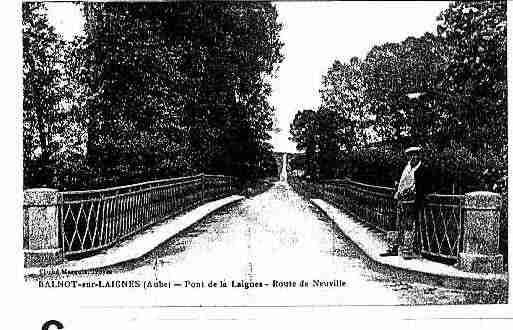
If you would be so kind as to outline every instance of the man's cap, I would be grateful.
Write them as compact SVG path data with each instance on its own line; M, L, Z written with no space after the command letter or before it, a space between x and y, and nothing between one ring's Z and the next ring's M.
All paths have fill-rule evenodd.
M406 154L414 152L419 152L421 151L421 147L415 146L413 146L408 148L404 151Z

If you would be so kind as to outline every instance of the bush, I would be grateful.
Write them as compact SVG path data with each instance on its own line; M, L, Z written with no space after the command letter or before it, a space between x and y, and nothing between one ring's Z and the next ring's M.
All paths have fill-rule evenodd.
M506 158L490 152L473 152L461 145L447 147L441 150L428 146L423 147L424 162L433 170L435 178L434 185L437 193L458 194L463 194L467 192L479 190L486 190L499 193L506 197L507 191L507 165ZM402 150L390 147L382 147L378 148L369 148L345 154L337 172L337 177L341 178L346 176L356 180L375 185L394 186L399 179L407 160Z

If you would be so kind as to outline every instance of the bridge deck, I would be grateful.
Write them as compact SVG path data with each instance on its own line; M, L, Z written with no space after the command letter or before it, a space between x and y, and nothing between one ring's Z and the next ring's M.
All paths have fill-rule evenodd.
M96 271L69 275L74 279L93 282L160 280L170 284L171 288L163 290L131 290L130 295L138 295L130 302L139 305L212 306L227 305L231 306L350 305L370 305L490 303L501 301L504 297L486 293L442 288L373 268L367 257L342 233L335 223L322 214L317 207L296 193L285 183L278 183L270 190L212 214L171 238L151 252L136 260ZM126 305L123 295L113 295L102 303L106 305ZM96 295L83 296L82 305L95 304ZM309 287L299 287L301 281L309 282ZM42 275L38 278L52 279L56 277ZM218 287L208 287L211 282L217 283ZM218 288L222 282L226 283L227 288ZM246 287L251 283L262 287Z

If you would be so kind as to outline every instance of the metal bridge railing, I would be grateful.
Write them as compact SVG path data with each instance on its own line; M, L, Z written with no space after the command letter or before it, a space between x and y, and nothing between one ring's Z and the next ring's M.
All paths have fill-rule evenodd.
M455 261L457 260L463 246L464 220L465 211L464 204L464 195L447 195L431 194L426 197L424 205L419 214L414 210L413 201L400 202L397 204L398 210L397 215L399 221L405 221L405 217L412 219L417 218L418 222L415 228L419 242L421 253L424 255Z
M308 193L312 196L318 197L328 201L366 223L383 232L396 231L398 221L403 221L405 217L418 217L418 225L416 229L422 254L438 257L443 259L456 260L462 249L463 239L463 220L464 214L463 195L443 195L431 194L427 196L425 205L421 214L415 214L413 207L413 201L399 202L393 198L394 188L370 185L350 180L345 178L344 180L329 180L314 184L298 180L291 180L291 184L295 190L302 194Z
M358 218L363 220L377 229L384 232L395 229L396 217L396 210L397 204L393 197L394 189L386 187L372 186L347 179L345 180L334 180L326 181L321 184L325 198Z
M58 206L58 213L60 228L60 242L65 256L77 255L104 249L168 217L176 215L211 200L225 197L235 192L235 178L221 175L205 175L201 175L153 181L126 186L96 190L61 192L60 202Z

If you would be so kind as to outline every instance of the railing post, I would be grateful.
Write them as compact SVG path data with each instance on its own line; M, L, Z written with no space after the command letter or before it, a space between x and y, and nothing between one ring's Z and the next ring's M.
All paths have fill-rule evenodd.
M203 203L205 200L205 175L203 172L201 175L201 199Z
M491 192L479 191L469 193L465 195L464 206L463 231L463 245L458 257L458 268L467 271L485 273L493 273L502 272L503 256L499 253L499 226L501 202L501 195Z
M63 251L59 241L60 230L58 212L58 205L62 198L59 192L55 189L40 188L36 189L29 189L24 191L23 237L24 237L24 267L45 266L58 264L64 262Z

